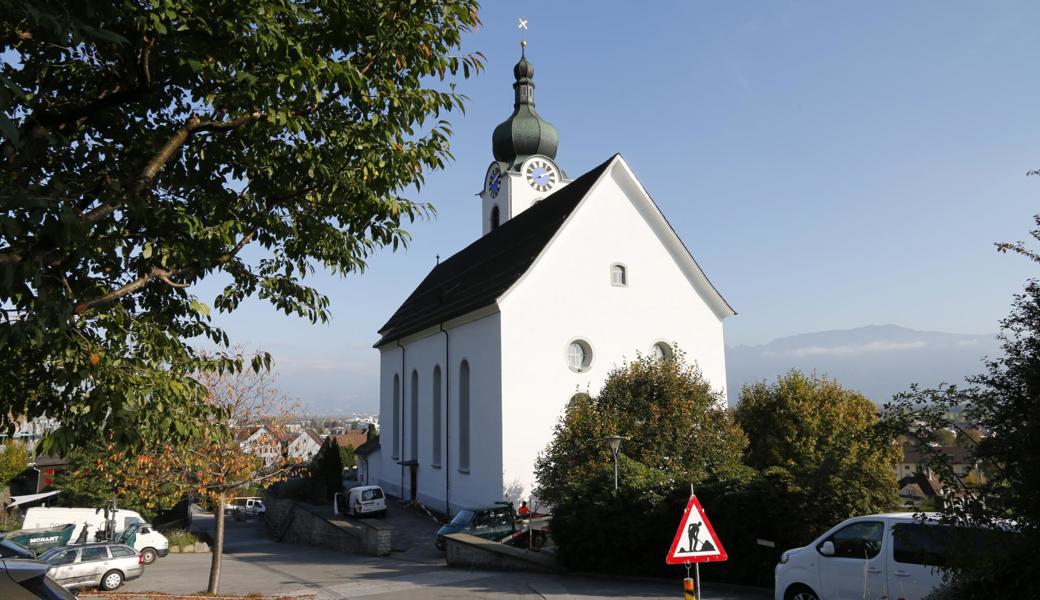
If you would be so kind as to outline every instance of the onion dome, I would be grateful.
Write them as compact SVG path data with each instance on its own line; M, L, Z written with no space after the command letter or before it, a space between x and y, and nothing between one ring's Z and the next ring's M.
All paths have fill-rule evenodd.
M492 136L493 154L495 159L508 165L507 169L516 170L522 162L532 155L543 155L555 160L559 141L559 137L555 127L540 117L535 110L533 76L535 67L527 60L523 48L520 61L514 66L514 110L511 116L496 127Z

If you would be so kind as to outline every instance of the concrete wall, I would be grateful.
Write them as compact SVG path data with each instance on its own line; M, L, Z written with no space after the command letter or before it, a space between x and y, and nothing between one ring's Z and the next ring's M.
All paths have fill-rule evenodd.
M382 523L331 519L322 515L313 507L288 499L277 498L268 493L265 497L265 525L269 534L275 541L307 545L317 545L348 553L375 556L385 556L390 554L392 528Z
M687 361L698 365L715 388L723 392L726 380L722 321L709 288L691 276L676 253L677 240L622 161L615 161L527 273L500 301L503 343L503 421L508 424L503 442L503 480L512 497L525 497L534 489L534 460L552 438L553 429L570 399L581 391L595 396L611 370L640 354L650 354L655 343L664 342L685 352ZM565 353L574 339L584 339L592 348L592 361L587 371L575 372L569 368ZM612 286L611 266L617 263L627 267L628 286Z
M380 413L381 417L380 452L372 460L381 460L379 484L390 494L405 498L411 498L409 467L398 464L402 460L417 460L417 498L432 509L450 514L463 507L482 506L502 499L502 417L499 399L501 387L500 318L496 312L475 320L459 323L446 323L444 333L437 328L401 341L403 348L393 344L381 348ZM459 371L463 360L469 363L470 373L470 469L459 470ZM413 371L418 374L418 428L417 451L413 456L411 438L411 388ZM433 372L438 365L441 369L441 431L433 432ZM393 381L395 375L402 376L402 410L400 414L399 439L393 438ZM433 435L440 435L442 452L440 464L435 466L433 459Z
M451 534L446 537L446 561L449 566L463 568L517 571L555 572L562 570L549 553L536 553L488 540L465 534Z

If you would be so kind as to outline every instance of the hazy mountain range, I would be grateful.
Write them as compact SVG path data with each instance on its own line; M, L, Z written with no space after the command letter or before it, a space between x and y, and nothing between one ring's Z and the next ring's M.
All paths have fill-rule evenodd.
M780 375L793 368L828 376L835 379L844 386L858 390L876 403L883 404L915 382L929 388L943 382L964 385L964 377L982 371L982 357L999 355L1000 349L994 334L976 335L918 331L894 325L883 325L803 334L778 339L763 345L726 347L729 398L731 405L738 401L742 384L762 380L773 381Z

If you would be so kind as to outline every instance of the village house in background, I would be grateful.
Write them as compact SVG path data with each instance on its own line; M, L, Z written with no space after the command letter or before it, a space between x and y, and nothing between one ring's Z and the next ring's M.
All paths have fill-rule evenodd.
M927 451L912 443L907 442L902 445L903 459L893 465L893 470L898 482L899 494L905 506L909 508L918 508L939 509L946 496L948 486L942 479L940 474L930 465L931 453L937 450L944 456L956 477L972 482L985 482L985 475L981 465L973 461L971 449L958 446L934 446Z
M534 112L534 67L523 55L514 68L514 113L492 133L493 160L481 182L479 214L483 236L437 265L379 330L381 447L367 458L380 463L379 483L390 493L451 514L459 508L485 505L504 499L528 499L535 493L534 460L551 438L555 423L576 393L596 394L611 369L640 354L670 357L681 348L687 361L698 366L725 404L724 319L736 313L714 287L624 159L616 154L586 173L572 179L556 162L559 139L555 128Z

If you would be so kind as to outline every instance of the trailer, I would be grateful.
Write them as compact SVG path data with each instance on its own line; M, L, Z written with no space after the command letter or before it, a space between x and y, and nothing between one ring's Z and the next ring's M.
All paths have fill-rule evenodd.
M52 548L67 545L71 542L73 534L77 528L77 523L70 523L63 525L29 529L24 529L8 532L2 538L17 544L34 552L38 555Z

